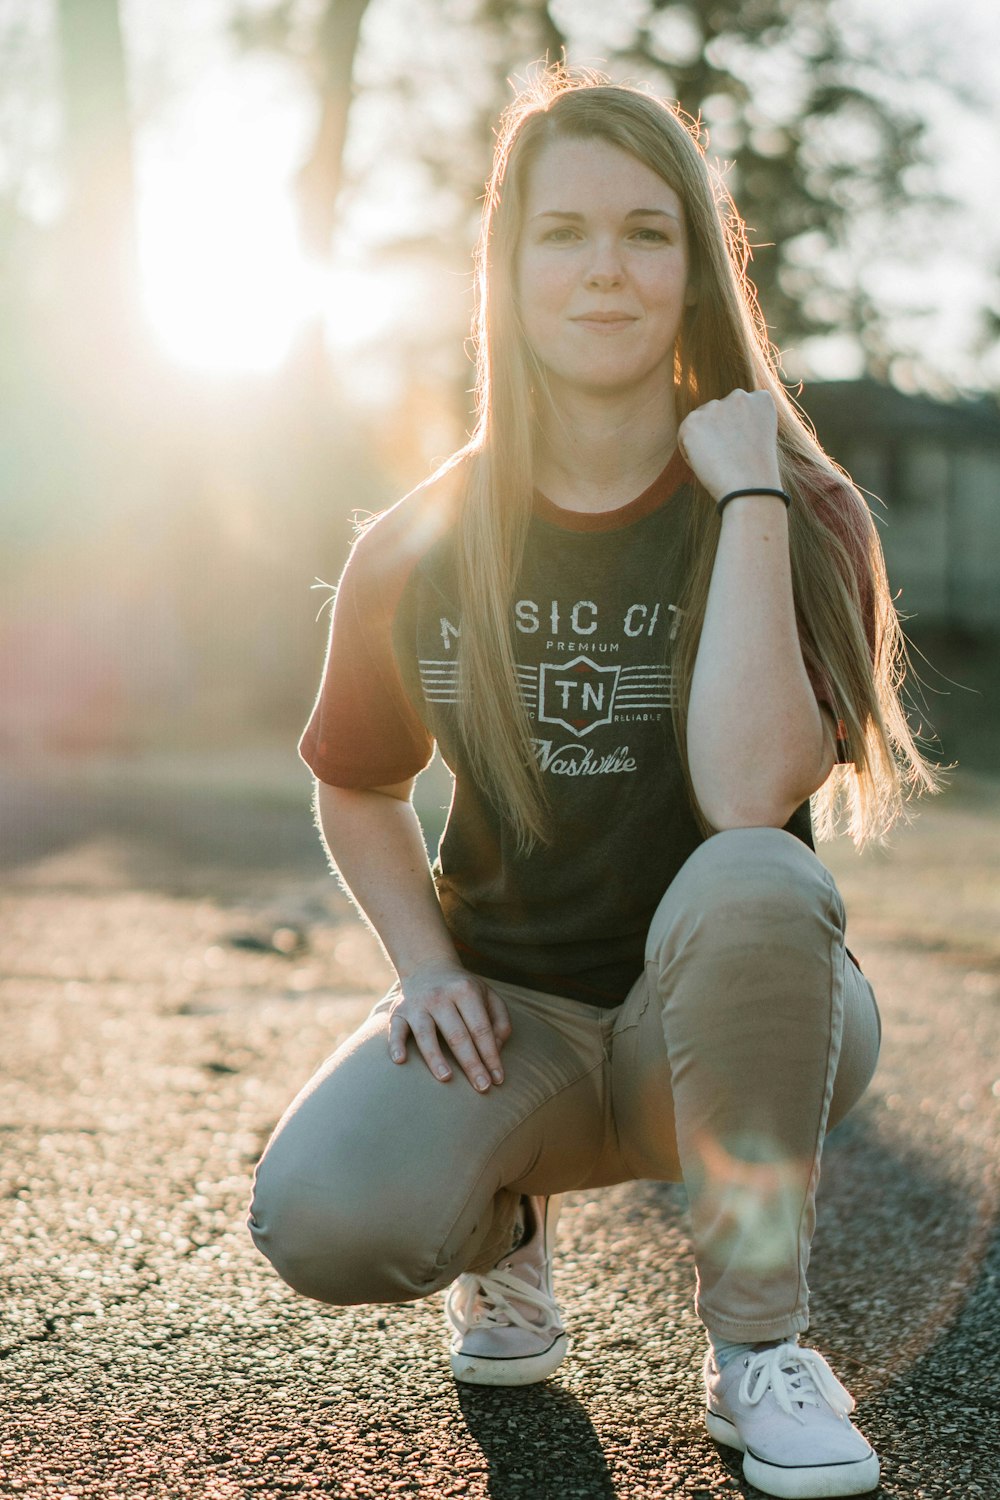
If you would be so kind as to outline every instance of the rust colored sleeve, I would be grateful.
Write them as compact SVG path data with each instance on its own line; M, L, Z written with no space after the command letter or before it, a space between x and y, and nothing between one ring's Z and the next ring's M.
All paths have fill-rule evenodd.
M326 661L319 693L299 745L300 756L319 780L333 786L361 789L406 781L427 766L433 752L433 740L407 696L393 649L392 623L407 578L396 576L385 577L369 560L369 538L363 538L353 551L338 585L332 616Z

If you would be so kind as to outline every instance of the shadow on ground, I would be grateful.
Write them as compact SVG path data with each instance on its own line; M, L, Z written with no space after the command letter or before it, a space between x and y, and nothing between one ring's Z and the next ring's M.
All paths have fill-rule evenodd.
M540 1497L579 1497L583 1500L612 1500L617 1495L597 1433L583 1404L553 1381L540 1386L503 1390L458 1386L455 1392L467 1427L487 1462L486 1490L491 1500L520 1500L528 1494Z

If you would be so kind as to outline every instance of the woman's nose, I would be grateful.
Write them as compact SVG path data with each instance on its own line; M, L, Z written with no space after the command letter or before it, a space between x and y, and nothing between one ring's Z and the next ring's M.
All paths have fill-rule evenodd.
M586 275L586 284L595 289L599 289L616 286L622 281L624 275L621 257L616 243L608 242L596 242Z

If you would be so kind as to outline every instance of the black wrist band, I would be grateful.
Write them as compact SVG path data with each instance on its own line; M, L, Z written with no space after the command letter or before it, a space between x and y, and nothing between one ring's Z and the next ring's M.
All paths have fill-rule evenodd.
M783 500L786 508L790 508L791 498L785 491L776 488L755 487L735 490L723 496L717 503L717 512L721 516L725 506L734 499L745 496L761 495L778 497Z

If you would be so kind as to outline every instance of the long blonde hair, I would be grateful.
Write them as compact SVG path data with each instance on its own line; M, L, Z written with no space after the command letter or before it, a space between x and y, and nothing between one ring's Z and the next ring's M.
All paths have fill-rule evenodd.
M899 696L908 658L889 590L879 541L867 505L843 472L828 458L778 378L776 363L746 270L748 255L742 224L721 181L711 172L692 129L677 109L642 91L556 66L542 72L503 116L484 208L477 260L477 421L472 437L449 467L463 460L467 481L459 526L461 614L459 724L473 772L506 817L523 849L548 840L547 807L527 713L518 691L510 609L532 507L536 396L546 383L522 330L517 303L515 269L528 176L541 148L555 138L598 138L631 154L660 177L681 197L688 227L690 273L697 298L687 310L675 353L676 421L703 403L739 388L769 390L777 406L779 458L783 485L793 498L788 522L795 603L806 665L827 676L838 707L850 763L833 774L812 800L817 834L829 837L843 814L856 844L882 835L897 818L906 791L934 789L937 777L915 743ZM673 656L675 732L695 815L708 832L692 791L685 743L688 699L720 527L715 508L704 496L691 510L683 620ZM874 615L874 644L865 636L865 610ZM859 591L859 561L866 594Z

